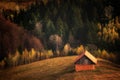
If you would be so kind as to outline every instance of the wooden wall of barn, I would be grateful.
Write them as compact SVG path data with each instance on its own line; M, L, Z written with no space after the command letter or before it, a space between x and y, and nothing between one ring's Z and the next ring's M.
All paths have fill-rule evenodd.
M94 64L92 65L81 65L77 64L75 65L75 69L76 71L89 70L94 70L95 69L95 65Z

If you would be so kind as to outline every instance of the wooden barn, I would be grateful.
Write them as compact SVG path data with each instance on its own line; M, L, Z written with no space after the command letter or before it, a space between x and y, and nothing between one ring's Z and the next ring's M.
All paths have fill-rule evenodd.
M79 55L75 61L75 69L76 71L89 70L94 70L95 68L95 64L97 64L97 59L91 54L87 51L84 52L80 55Z

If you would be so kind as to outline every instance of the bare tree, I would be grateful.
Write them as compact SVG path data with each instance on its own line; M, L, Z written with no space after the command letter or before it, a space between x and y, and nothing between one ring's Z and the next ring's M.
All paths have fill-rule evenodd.
M55 49L57 53L62 45L62 40L61 36L60 36L56 34L52 35L49 37L50 42L55 48Z

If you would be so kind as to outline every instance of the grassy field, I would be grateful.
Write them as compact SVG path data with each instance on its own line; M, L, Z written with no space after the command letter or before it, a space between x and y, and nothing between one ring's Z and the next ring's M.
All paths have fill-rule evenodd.
M16 67L11 68L2 70L0 70L0 80L120 80L120 68L119 66L112 63L108 61L100 59L98 59L98 64L96 65L96 69L92 71L87 71L75 72L74 69L74 61L76 57L77 56L70 56L68 57L61 57L49 59L44 60L36 62L29 64L23 65Z

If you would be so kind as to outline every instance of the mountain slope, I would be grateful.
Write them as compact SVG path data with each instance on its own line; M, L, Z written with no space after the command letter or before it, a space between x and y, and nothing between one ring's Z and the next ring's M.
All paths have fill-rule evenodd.
M79 79L86 80L118 80L120 77L120 69L118 67L120 66L117 66L112 63L111 62L99 59L98 62L98 64L96 66L96 70L92 71L87 71L75 72L74 69L74 61L76 57L77 56L71 56L69 57L61 57L49 59L44 60L32 63L31 64L23 65L16 67L3 70L0 70L0 80L9 80L7 79L12 80L81 80Z

